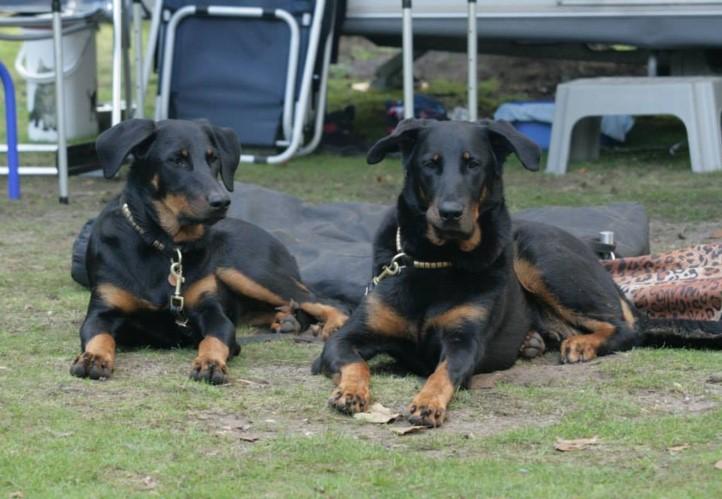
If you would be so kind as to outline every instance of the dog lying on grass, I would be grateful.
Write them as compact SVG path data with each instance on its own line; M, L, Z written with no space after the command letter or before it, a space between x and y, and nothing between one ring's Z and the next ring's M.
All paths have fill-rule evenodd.
M512 223L505 203L502 174L504 160L513 152L526 170L539 170L540 151L536 145L505 122L471 123L408 119L370 149L366 160L372 164L381 161L389 152L401 149L406 181L396 203L375 236L372 287L346 324L328 340L313 367L314 373L324 372L333 375L338 385L328 402L335 409L350 414L367 410L370 399L370 372L366 361L380 353L390 354L411 371L429 378L407 408L409 421L435 428L445 422L449 402L457 388L466 384L473 374L510 368L521 354L530 357L544 351L544 340L559 341L562 363L584 362L615 351L627 350L643 341L653 322L643 317L627 299L587 245L565 231L544 224Z
M298 331L315 321L323 323L322 334L326 338L347 319L338 309L320 302L302 283L296 261L278 240L255 225L236 219L225 219L240 154L240 145L234 131L202 122L171 120L157 122L135 118L121 123L97 137L96 145L106 178L114 177L126 157L132 153L133 161L124 191L104 208L94 225L85 258L91 291L87 314L80 330L81 352L69 370L75 377L109 378L115 365L116 344L169 346L196 345L199 351L191 367L191 378L217 384L227 382L227 360L240 352L235 330L239 323L269 327L282 332Z

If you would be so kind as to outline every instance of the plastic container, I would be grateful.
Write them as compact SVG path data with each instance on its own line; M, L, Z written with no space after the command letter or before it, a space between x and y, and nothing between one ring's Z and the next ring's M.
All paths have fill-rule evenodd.
M63 36L64 81L65 85L66 134L68 140L97 135L98 125L96 113L97 91L97 57L94 25L88 28ZM23 42L15 62L15 70L26 82L27 103L28 113L28 135L31 141L53 142L57 140L57 120L55 110L54 58L52 32L50 25L46 28L27 28L26 32L36 34L45 31L51 38Z

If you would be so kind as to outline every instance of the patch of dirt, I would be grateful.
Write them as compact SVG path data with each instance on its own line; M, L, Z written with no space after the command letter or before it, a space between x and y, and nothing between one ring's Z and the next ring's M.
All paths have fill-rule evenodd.
M722 238L716 236L722 225L719 221L711 222L683 223L675 223L658 220L652 220L650 223L650 244L652 252L657 252L674 250L700 244L707 244L711 243L722 244Z
M652 392L640 393L635 394L635 401L638 402L645 412L661 413L666 414L693 414L706 412L715 409L720 405L717 402L710 400L703 396L691 396L679 393L662 392L650 391Z
M498 373L497 382L529 387L544 387L588 385L591 381L603 378L599 365L605 359L599 359L583 364L570 364L562 365L559 361L559 353L554 350L532 360L520 360L510 369Z

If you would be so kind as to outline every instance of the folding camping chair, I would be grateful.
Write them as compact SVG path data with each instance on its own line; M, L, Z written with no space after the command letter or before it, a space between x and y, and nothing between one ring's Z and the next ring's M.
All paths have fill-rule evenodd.
M297 155L310 153L318 144L322 134L328 70L332 45L335 0L157 0L151 27L151 38L147 54L155 53L157 44L159 82L156 103L156 119L177 118L187 119L206 118L217 124L233 128L237 133L244 147L276 147L281 151L268 156L249 154L241 155L241 162L282 163ZM309 142L304 144L304 129L313 118L313 127ZM148 81L150 59L146 56L144 82Z

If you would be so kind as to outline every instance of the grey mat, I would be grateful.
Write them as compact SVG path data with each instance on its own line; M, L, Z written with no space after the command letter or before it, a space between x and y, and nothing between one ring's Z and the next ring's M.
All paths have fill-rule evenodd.
M304 282L322 294L353 304L359 301L371 275L371 243L375 232L389 206L364 203L333 203L316 205L304 202L292 196L254 185L236 182L230 214L261 226L282 241L298 261ZM635 256L649 253L649 221L644 209L640 204L624 203L598 207L550 207L520 211L513 218L543 222L559 226L584 240L593 240L601 231L610 230L614 232L617 242L617 255L622 256Z
M375 232L389 206L364 203L333 203L316 205L304 202L293 196L254 185L236 182L229 216L241 218L264 228L283 242L297 259L304 282L322 296L339 300L352 305L359 301L371 276L371 243ZM548 207L517 212L514 218L547 223L558 226L587 241L593 240L600 231L609 230L615 232L618 256L635 256L649 253L649 236L648 219L643 207L639 204L626 203L597 207L570 208L566 207ZM80 284L87 285L84 266L85 249L90 228L88 223L76 240L73 251L72 276Z

